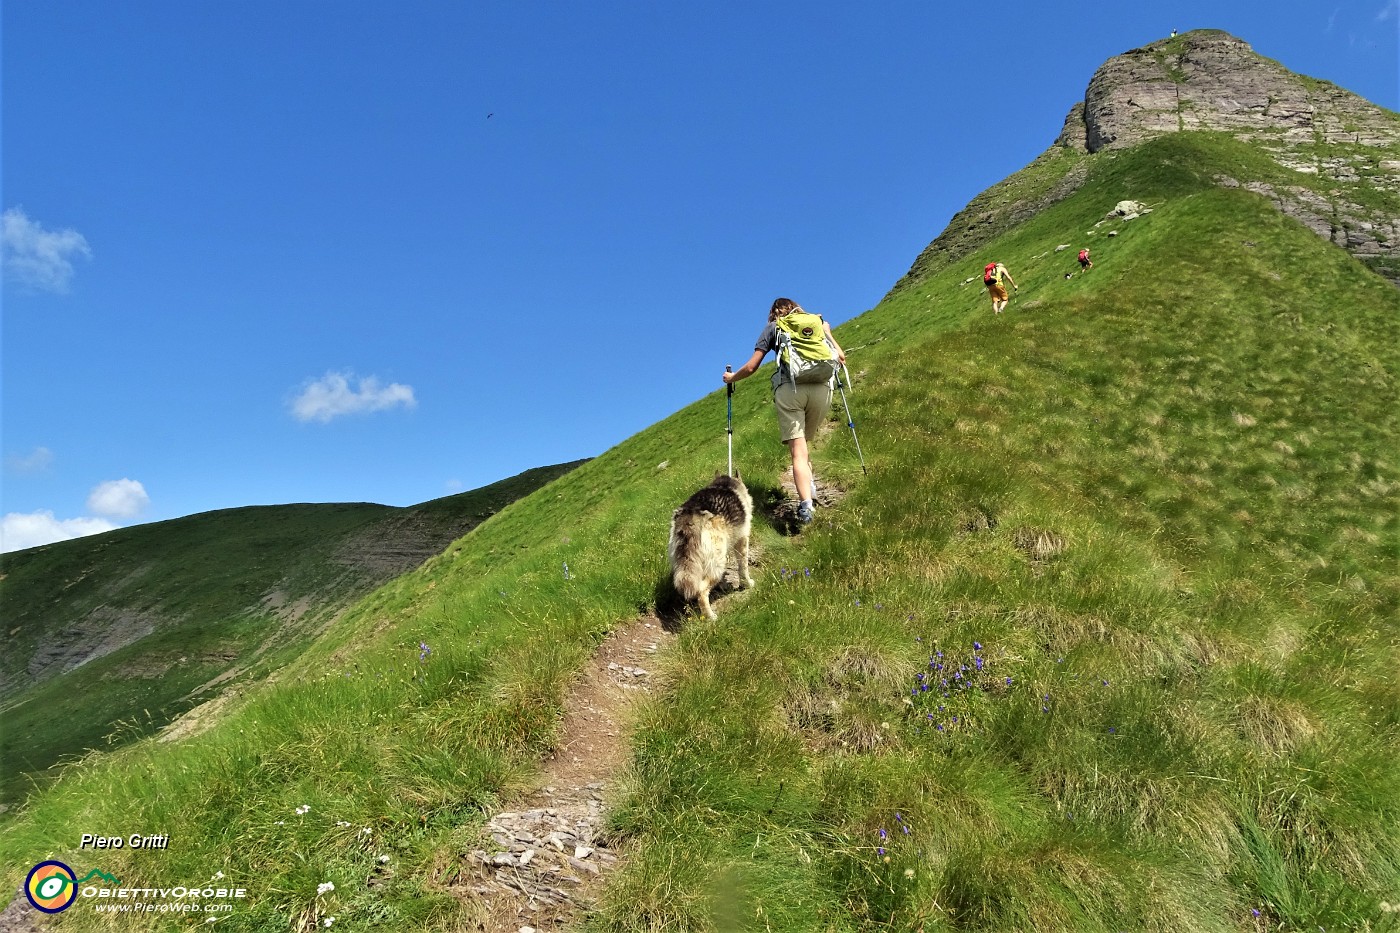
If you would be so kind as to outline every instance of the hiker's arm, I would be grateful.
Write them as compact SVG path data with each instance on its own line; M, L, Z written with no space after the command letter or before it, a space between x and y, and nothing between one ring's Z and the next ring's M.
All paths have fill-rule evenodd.
M761 364L766 352L755 350L750 359L737 370L733 372L727 372L723 374L723 382L728 385L752 375Z
M830 324L823 319L824 331L828 342L835 352L837 360L844 365L846 361L846 355L834 337Z
M1005 275L1008 281L1012 284L1014 288L1018 289L1019 287L1015 281L1014 278L1008 270L1003 269Z

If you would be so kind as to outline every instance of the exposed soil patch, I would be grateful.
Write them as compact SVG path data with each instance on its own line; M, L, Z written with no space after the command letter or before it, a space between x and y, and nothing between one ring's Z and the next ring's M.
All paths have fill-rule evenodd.
M789 536L798 534L804 526L797 520L798 497L790 466L782 475L780 488L767 490L762 502L755 494L755 509L766 515L770 523L779 533ZM816 495L814 502L818 510L833 507L847 495L845 488L826 481L818 476L816 482Z
M485 919L478 928L486 933L516 933L528 927L539 932L563 929L581 912L589 909L602 878L621 863L626 853L615 850L604 836L607 796L628 760L630 749L627 739L634 704L653 690L655 660L676 638L654 614L628 622L610 633L586 667L569 702L553 757L544 762L537 786L515 809L493 815L486 825L481 846L462 854L455 864L440 873L438 880L457 896L481 906Z

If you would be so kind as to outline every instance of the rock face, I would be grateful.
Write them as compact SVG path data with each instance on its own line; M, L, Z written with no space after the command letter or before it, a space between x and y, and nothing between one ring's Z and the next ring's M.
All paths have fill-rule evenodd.
M1219 31L1202 30L1132 50L1107 61L1093 76L1086 92L1082 114L1084 150L1093 153L1107 148L1130 146L1164 133L1197 130L1222 130L1242 138L1294 145L1350 143L1370 147L1393 147L1400 143L1400 127L1394 115L1332 84L1303 78L1256 54L1246 42ZM1070 139L1078 142L1073 111L1065 126Z
M1107 61L1091 78L1083 101L1072 106L1055 144L1025 170L977 196L915 262L896 290L965 255L1028 216L1072 194L1083 183L1097 153L1131 147L1165 134L1196 131L1223 132L1259 147L1279 165L1280 180L1216 178L1218 185L1247 188L1268 197L1277 208L1400 284L1400 117L1330 83L1300 76L1255 53L1246 42L1217 30L1198 30L1125 52Z

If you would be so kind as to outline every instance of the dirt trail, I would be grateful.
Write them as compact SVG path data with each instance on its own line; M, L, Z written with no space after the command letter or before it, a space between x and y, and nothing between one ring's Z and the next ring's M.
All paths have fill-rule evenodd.
M628 735L633 705L653 690L655 660L676 638L656 616L644 616L620 626L608 635L587 665L568 704L554 756L543 763L537 787L516 809L494 815L485 826L486 847L464 853L457 862L439 873L438 881L459 897L484 907L487 920L478 928L488 933L562 930L591 905L605 875L619 865L625 853L614 851L601 836L606 821L606 800L631 756Z

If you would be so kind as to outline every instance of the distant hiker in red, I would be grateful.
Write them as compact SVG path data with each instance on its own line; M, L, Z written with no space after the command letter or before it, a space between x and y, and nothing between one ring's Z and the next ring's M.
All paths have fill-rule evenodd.
M994 313L1001 314L1009 301L1009 297L1003 282L1010 282L1013 288L1019 291L1019 286L1015 283L1014 279L1004 265L998 262L987 263L984 269L984 283L987 287L993 304Z
M1081 272L1085 271L1093 267L1093 263L1090 259L1090 250L1086 248L1079 250L1078 256L1078 260Z

